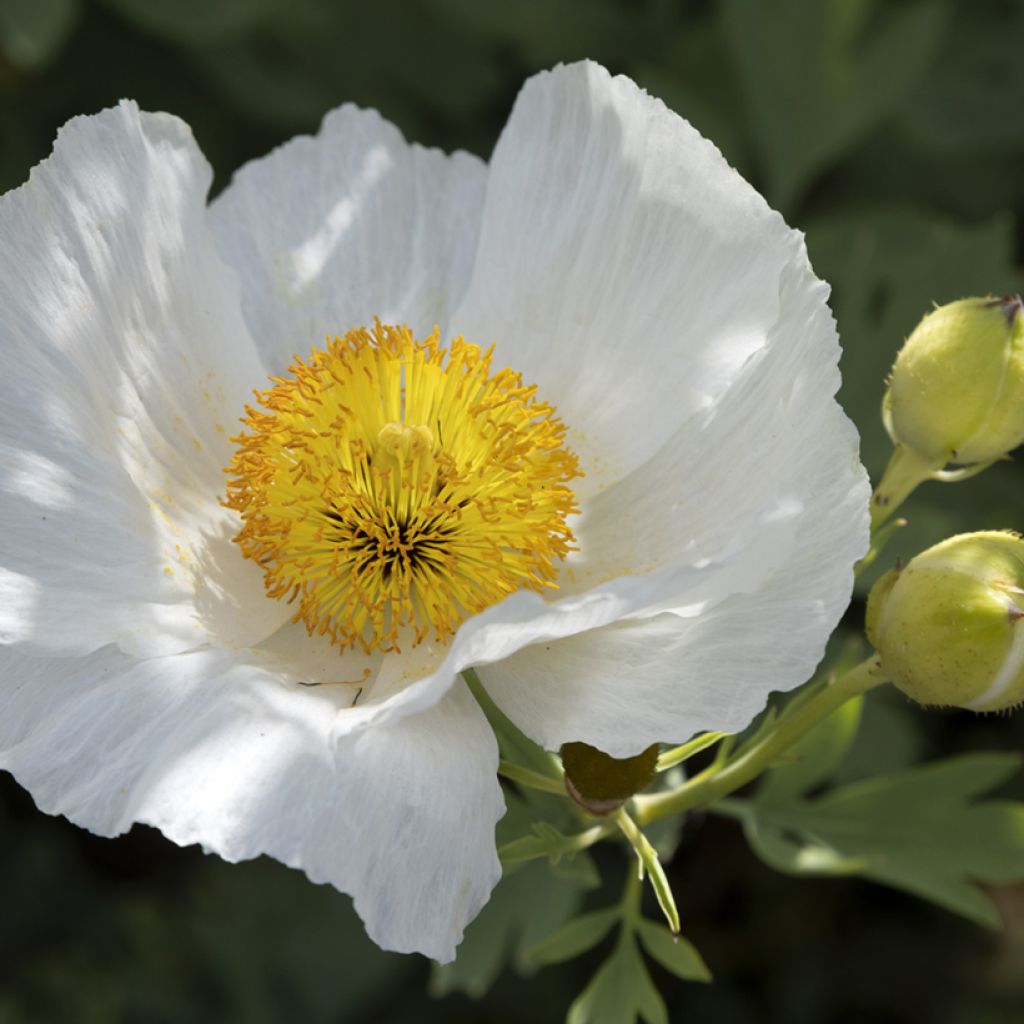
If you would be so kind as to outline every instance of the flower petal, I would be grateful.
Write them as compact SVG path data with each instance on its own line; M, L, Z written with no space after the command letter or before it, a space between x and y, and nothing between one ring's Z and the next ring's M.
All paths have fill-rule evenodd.
M806 680L823 655L825 643L850 600L853 564L867 549L870 486L856 456L857 434L832 397L838 384L836 332L825 302L826 287L815 280L806 261L793 261L783 276L779 318L766 345L707 413L685 425L674 440L632 476L592 500L593 516L581 531L581 545L638 559L656 558L659 543L671 558L673 536L685 539L713 559L744 535L751 542L739 555L739 577L756 575L756 586L727 585L724 593L695 611L686 608L688 590L681 586L673 614L627 620L538 647L526 648L481 674L494 701L529 735L552 750L569 741L584 740L618 757L634 754L655 740L680 741L700 730L738 731L763 707L769 691L786 691ZM793 507L794 544L782 544L762 515L766 507Z
M352 895L371 937L382 947L451 960L465 924L479 911L501 874L494 846L494 825L505 809L496 776L497 748L492 732L465 687L454 688L433 710L341 738L331 728L349 700L346 689L328 686L308 690L289 685L249 658L209 650L138 662L108 648L81 659L27 657L9 647L0 656L6 684L0 691L0 767L10 770L46 813L60 814L100 835L119 835L136 822L153 825L178 845L197 843L233 862L266 853Z
M475 341L497 344L498 361L516 369L559 409L587 475L577 492L584 497L622 477L657 451L689 417L706 407L764 342L777 317L779 272L799 246L799 237L690 125L624 77L612 78L603 68L588 61L537 75L525 84L493 156L473 277L452 325Z
M420 336L446 324L453 305L465 288L475 247L486 171L482 161L465 153L445 154L406 143L399 131L376 113L347 105L327 114L317 137L297 137L264 158L245 165L209 210L222 252L241 277L245 316L269 366L282 371L294 355L354 326L371 324L376 315L388 323L406 323Z
M0 199L0 336L3 340L0 380L0 459L5 497L0 510L0 586L23 597L0 617L0 640L82 653L114 640L126 651L149 654L187 649L215 638L228 643L246 643L271 633L288 612L264 598L258 570L238 557L230 542L237 522L218 502L229 453L228 430L264 371L242 320L234 277L220 260L204 217L210 172L185 124L167 115L144 115L131 103L74 121L61 129L52 156L33 170L29 182Z

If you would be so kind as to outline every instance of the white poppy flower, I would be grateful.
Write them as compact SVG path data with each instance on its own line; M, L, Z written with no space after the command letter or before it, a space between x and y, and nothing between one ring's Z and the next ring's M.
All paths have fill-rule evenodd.
M243 169L208 208L209 169L184 123L128 104L69 122L26 184L0 199L0 439L2 454L0 759L43 808L105 836L142 822L234 861L266 853L352 895L372 937L384 947L447 959L500 875L492 830L503 809L494 736L457 674L475 665L497 705L546 748L581 739L619 757L705 729L739 730L775 691L807 679L850 596L853 562L866 550L868 489L853 428L836 403L838 346L825 286L812 275L802 241L687 123L631 83L589 62L538 75L525 85L490 162L411 146L378 114L346 106L329 114L316 138L300 137ZM448 358L393 331L389 348L359 335L324 345L378 319L426 340L437 324ZM434 502L415 539L396 524L404 502ZM241 429L245 405L272 375L282 383ZM313 471L343 496L295 483ZM294 376L288 364L315 345L322 350ZM483 437L518 430L511 447ZM473 543L453 540L472 517ZM386 531L403 554L384 553Z

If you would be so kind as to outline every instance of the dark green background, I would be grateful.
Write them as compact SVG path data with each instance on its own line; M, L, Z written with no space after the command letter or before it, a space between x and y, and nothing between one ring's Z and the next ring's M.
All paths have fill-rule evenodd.
M900 341L932 302L1020 288L1021 214L1024 209L1024 4L998 0L734 0L720 3L610 0L417 0L352 3L300 0L0 0L0 190L20 184L65 120L127 96L190 121L223 186L234 168L298 132L313 132L324 112L347 99L378 108L416 142L489 154L522 80L537 69L588 56L636 79L705 132L807 239L817 273L831 282L844 349L844 403L862 430L864 460L876 476L889 451L877 415L885 374ZM484 999L427 996L428 964L379 952L365 940L345 898L267 860L231 867L141 828L119 841L103 841L34 811L30 799L4 775L0 787L0 1021L527 1021L558 1022L602 955L524 979L506 972ZM690 822L672 872L687 931L718 976L713 988L682 984L654 968L676 1021L772 1024L992 1024L1024 1021L1024 888L996 893L1010 926L997 937L905 897L855 881L796 881L773 874L750 855L732 823ZM878 695L856 756L877 770L920 756L973 748L1022 748L1021 719L915 713L897 697ZM1024 527L1024 475L1007 463L958 488L927 485L907 508L912 524L892 546L906 556L952 532L985 527ZM609 890L588 896L595 904L615 898L626 862L614 847L597 858ZM467 977L492 974L487 936L477 936ZM856 631L863 608L855 602L844 628Z

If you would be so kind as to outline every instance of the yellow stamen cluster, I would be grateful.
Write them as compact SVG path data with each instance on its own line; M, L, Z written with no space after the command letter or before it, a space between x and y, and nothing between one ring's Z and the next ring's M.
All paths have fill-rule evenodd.
M455 338L446 351L436 332L420 342L407 329L378 323L371 329L354 329L289 367L290 378L272 378L275 387L255 393L264 411L249 407L229 473L226 504L240 513L245 524L236 539L244 555L262 566L268 595L294 602L310 634L326 635L342 649L397 650L402 635L419 644L433 632L443 642L465 619L520 589L539 591L556 586L555 562L566 555L575 539L565 520L577 508L568 481L580 475L576 456L565 447L565 428L550 405L535 400L535 390L508 368L491 374L492 352Z

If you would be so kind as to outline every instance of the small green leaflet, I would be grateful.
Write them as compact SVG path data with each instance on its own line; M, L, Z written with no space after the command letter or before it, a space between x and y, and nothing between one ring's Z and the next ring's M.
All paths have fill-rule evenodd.
M850 784L809 799L805 794L833 772L853 737L849 720L856 712L843 708L813 732L801 746L817 760L805 756L774 770L752 800L725 800L715 809L741 820L752 848L772 867L795 874L857 874L929 900L985 926L999 925L997 911L978 883L1000 884L1024 880L1024 804L1003 800L977 800L981 795L1007 781L1021 769L1022 757L1011 753L981 753L962 756Z
M525 961L533 966L539 967L566 961L580 955L599 943L621 919L621 909L617 906L585 914L573 919L555 932L528 949L525 954Z
M567 1017L567 1024L626 1024L638 1020L651 1024L668 1024L667 1010L648 972L632 936L624 934L612 953L570 1008Z
M668 928L660 923L645 920L639 923L638 931L641 943L647 953L667 970L683 980L690 981L711 982L712 974L694 945L681 936L674 936Z

